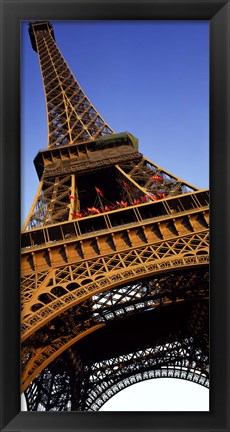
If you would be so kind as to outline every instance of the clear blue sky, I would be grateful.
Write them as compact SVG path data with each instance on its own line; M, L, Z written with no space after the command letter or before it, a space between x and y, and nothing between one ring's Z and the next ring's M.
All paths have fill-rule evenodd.
M139 139L139 149L146 157L185 180L201 188L209 188L209 22L110 21L70 22L52 22L57 43L76 78L90 100L105 120L116 132L129 131ZM28 33L28 23L23 21L21 28L21 120L22 214L22 224L28 213L38 185L37 176L32 162L38 151L47 148L47 133L45 100L37 54L32 50ZM198 410L193 403L198 397L191 391L199 387L203 404L199 408L208 410L208 391L191 383L181 383L188 389L178 390L178 380L169 385L165 380L161 380L162 391L174 398L177 391L188 402L187 409ZM151 392L132 389L132 398L140 396L143 400L146 393L150 399L152 394L160 389L153 380ZM123 401L116 403L117 410L122 409Z
M52 22L57 43L76 78L95 107L108 123L116 132L129 131L139 139L139 150L148 158L187 181L201 188L208 188L209 142L209 22L115 21L57 21ZM36 192L38 181L32 161L38 151L47 148L47 132L45 100L37 54L32 49L28 33L28 22L22 22L21 30L21 63L22 137L21 141L22 169L22 222L24 221Z

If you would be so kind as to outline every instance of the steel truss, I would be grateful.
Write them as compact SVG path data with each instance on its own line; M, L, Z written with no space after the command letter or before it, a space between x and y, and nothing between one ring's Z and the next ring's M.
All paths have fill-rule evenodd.
M89 305L73 313L82 327L83 320L81 314L85 317L84 326L95 326L99 322L104 323L104 327L92 334L81 343L74 344L61 355L36 378L26 392L28 399L31 391L37 387L40 393L38 401L44 400L43 394L46 390L47 375L53 376L58 371L56 379L60 386L58 394L56 389L57 383L50 390L58 400L58 404L53 406L53 410L72 410L71 396L72 392L71 383L75 379L79 390L77 411L97 410L111 397L123 388L134 383L145 379L157 377L175 377L189 380L208 387L209 383L208 350L208 330L207 326L208 308L208 269L202 273L206 283L202 285L202 291L196 281L200 280L199 270L196 278L194 272L188 271L179 277L177 296L173 297L170 282L175 280L175 274L171 274L167 280L163 277L153 280L144 280L138 285L116 289L99 297L95 304L96 314L92 313L91 319L87 312ZM70 363L69 355L75 362L76 368L69 368L73 374L66 377L63 384L60 374ZM156 331L145 331L149 324L160 326ZM165 290L165 297L159 296L159 287L161 283ZM170 321L171 326L169 335L166 321ZM132 339L127 349L127 334ZM69 402L63 404L64 393ZM102 346L107 346L107 350L101 351ZM39 409L48 409L45 404ZM192 291L184 295L188 288ZM180 311L180 319L175 317ZM189 284L191 276L194 283ZM72 325L76 329L77 321ZM143 295L143 287L147 291ZM132 291L136 294L130 295ZM126 333L121 337L122 332ZM181 322L183 326L181 331Z

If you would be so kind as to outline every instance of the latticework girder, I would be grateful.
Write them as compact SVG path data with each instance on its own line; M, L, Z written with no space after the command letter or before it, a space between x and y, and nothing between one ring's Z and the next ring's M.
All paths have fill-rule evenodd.
M205 230L192 235L165 241L133 250L129 248L125 251L102 257L85 261L66 266L61 266L50 271L42 281L38 279L38 286L36 286L36 279L37 275L34 271L34 278L31 286L31 276L22 279L23 307L22 339L32 331L33 332L39 327L63 310L74 304L82 301L89 296L102 290L119 284L126 280L130 280L137 279L140 275L161 272L167 269L182 267L195 266L203 263L208 264L208 232Z
M113 133L113 131L101 117L88 99L73 75L57 46L53 36L52 28L47 21L46 23L31 23L29 31L34 42L34 46L38 53L46 98L49 137L48 142L48 146L54 148L58 146L80 143Z
M73 220L81 218L90 217L94 214L101 214L109 212L116 209L132 207L142 203L160 201L167 198L184 194L198 190L197 188L174 176L141 156L140 155L136 161L123 163L120 157L121 163L115 164L111 162L107 169L96 169L91 173L78 174L79 167L72 166L70 175L60 175L45 176L39 186L37 195L22 230L37 228L41 226L48 225L68 220ZM114 189L112 196L107 179L111 177ZM96 179L94 174L100 171L100 177ZM91 193L87 194L87 189L91 189Z
M120 314L108 317L109 323L99 326L86 336L74 341L69 349L60 352L55 361L45 368L34 383L46 382L46 376L51 370L59 376L63 364L68 361L69 353L82 365L78 373L69 370L69 383L68 392L71 399L71 372L76 377L81 397L78 410L97 410L110 397L125 386L130 385L134 382L155 377L174 377L191 380L207 387L209 371L208 364L208 330L207 326L208 302L202 294L197 299L196 294L190 294L190 300L185 303L173 300L169 303L161 300L156 310L156 301L151 300L149 294L142 295L138 302L129 302L120 304ZM132 289L137 291L144 287L156 293L156 285L164 289L166 277L148 281L144 281ZM191 272L180 274L180 288L188 283ZM208 269L203 274L206 287L202 287L208 296ZM71 403L65 405L59 400L59 410L71 410ZM195 280L199 275L198 271L193 277L193 283L196 293L200 292ZM175 275L171 274L168 281L172 281ZM136 303L136 310L129 311ZM114 290L113 297L117 295L118 290ZM43 383L39 391L43 394ZM81 377L79 381L77 377L80 371ZM26 393L30 393L33 384ZM170 324L170 334L167 332ZM98 316L103 312L98 311ZM106 351L101 348L107 347ZM129 344L126 343L129 337Z

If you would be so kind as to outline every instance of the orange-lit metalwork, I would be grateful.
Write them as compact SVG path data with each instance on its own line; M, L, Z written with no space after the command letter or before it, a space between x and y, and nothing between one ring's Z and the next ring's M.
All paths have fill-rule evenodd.
M35 165L40 182L37 194L22 230L21 287L22 313L22 389L25 393L29 410L74 411L97 410L119 390L138 381L155 377L174 377L186 379L208 386L208 323L209 229L208 190L201 190L168 172L146 158L139 152L137 139L129 133L116 134L100 116L76 81L56 45L52 25L48 22L30 23L29 29L32 45L39 57L45 90L49 130L48 147L36 156Z

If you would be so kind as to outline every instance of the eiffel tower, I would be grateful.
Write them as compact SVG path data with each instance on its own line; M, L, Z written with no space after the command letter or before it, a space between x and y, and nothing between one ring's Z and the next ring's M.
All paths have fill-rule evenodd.
M29 411L98 411L107 400L124 388L136 382L159 377L171 377L185 379L209 387L208 308L209 286L209 229L208 190L200 190L149 160L139 152L137 139L129 132L115 133L93 106L74 77L57 46L52 25L47 21L29 23L29 33L33 49L38 53L46 98L48 126L48 147L37 154L34 161L40 183L31 209L22 229L21 239L22 249L21 257L22 343L22 372L21 383Z

